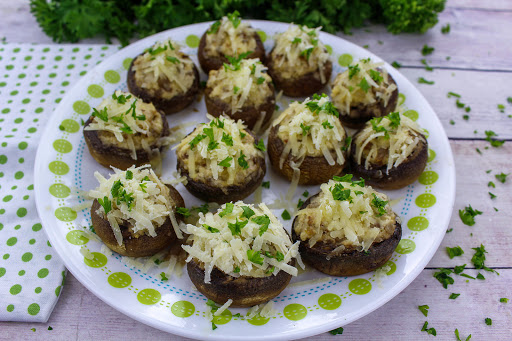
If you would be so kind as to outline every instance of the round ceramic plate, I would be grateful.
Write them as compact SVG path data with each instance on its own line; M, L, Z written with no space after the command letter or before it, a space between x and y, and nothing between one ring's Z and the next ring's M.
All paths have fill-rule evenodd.
M130 317L152 326L175 334L202 339L237 340L265 339L270 340L306 337L346 325L380 307L400 292L422 271L437 249L445 233L453 207L455 188L454 164L449 142L435 113L419 91L403 76L388 64L383 65L395 79L400 91L399 101L407 116L415 120L425 129L430 149L427 167L417 182L400 190L386 192L396 203L392 209L402 218L403 237L381 277L372 272L361 276L331 278L313 270L302 273L274 300L275 315L270 318L245 319L246 309L230 309L214 319L217 329L212 330L212 324L204 315L209 309L204 296L194 290L185 270L181 277L175 276L166 281L160 280L161 269L153 267L146 271L127 265L121 256L108 250L93 238L86 238L78 231L91 224L89 208L77 209L78 205L87 202L81 194L97 186L93 173L97 170L105 176L112 171L99 165L90 155L85 144L80 121L88 119L92 108L100 104L101 100L117 89L126 90L126 75L131 59L156 42L169 38L179 42L197 65L197 49L199 38L208 27L209 22L172 29L141 40L121 50L97 66L86 75L67 93L49 121L39 146L35 167L35 184L37 207L48 237L67 267L79 281L102 300ZM364 49L333 35L321 33L320 38L327 46L333 62L333 77L353 61L370 57L376 61L382 60ZM186 122L206 122L205 106L202 100L194 103L183 112L167 117L171 127ZM290 185L269 168L265 180L271 183L270 189L262 189L263 202L271 204L285 193ZM287 30L288 24L263 21L251 21L252 26L258 30L268 52L272 49L274 34ZM162 178L169 180L176 169L176 157L173 150L168 150L164 158ZM184 197L188 207L201 204L181 184L176 187ZM319 190L319 186L299 187L292 203L294 207L306 189L312 194ZM83 257L80 248L88 249L94 256L93 261ZM282 111L290 99L283 98L279 105ZM289 220L283 222L288 231L291 224ZM280 218L282 209L273 211ZM244 201L253 203L253 195Z

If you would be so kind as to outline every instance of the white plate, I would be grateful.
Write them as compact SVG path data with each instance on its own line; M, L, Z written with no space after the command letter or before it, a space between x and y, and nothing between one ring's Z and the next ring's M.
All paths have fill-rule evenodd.
M155 42L169 37L183 44L185 50L197 64L196 54L199 38L208 27L209 22L172 29L144 39L121 50L97 66L81 79L72 90L68 92L48 122L37 153L35 168L35 185L37 208L50 241L68 268L78 280L103 301L134 319L168 332L194 338L226 340L285 339L305 337L343 326L377 309L400 292L422 271L437 249L445 233L453 207L455 188L454 164L449 142L435 113L419 91L403 76L389 65L384 65L397 82L401 94L400 99L420 125L429 132L429 163L419 181L401 190L386 192L391 198L400 200L393 208L402 217L403 237L391 260L392 271L380 280L374 273L353 277L329 278L315 271L308 271L292 280L292 284L274 299L277 314L273 318L250 321L232 316L237 313L245 314L247 309L231 309L215 321L218 328L212 332L211 324L204 316L209 307L205 305L206 298L193 289L185 270L183 277L161 282L158 269L152 269L146 273L125 265L117 253L101 252L103 244L92 239L86 242L78 237L74 231L90 224L89 208L76 212L72 208L85 201L78 190L90 190L98 185L92 173L99 171L105 175L110 172L93 160L85 146L80 120L87 120L92 108L117 89L126 89L126 69L131 59ZM346 68L339 66L339 61L371 57L374 61L381 59L366 50L335 36L321 32L320 39L332 49L333 77ZM168 117L170 126L189 121L206 121L204 101L195 103L182 112ZM251 21L252 26L261 31L267 52L273 47L273 34L287 30L288 24L263 21ZM269 168L265 180L271 180L271 189L263 189L263 202L271 203L290 186ZM175 153L170 149L165 156L163 178L171 179L176 167ZM201 204L181 184L176 187L181 192L188 206ZM95 262L86 262L79 250L83 246L95 253ZM326 279L323 283L295 285L293 283L320 278ZM295 204L306 187L299 187L294 200ZM318 192L318 186L307 187L311 194ZM285 227L289 230L291 221L285 221ZM282 210L276 210L276 215L280 217ZM252 203L252 196L245 200Z

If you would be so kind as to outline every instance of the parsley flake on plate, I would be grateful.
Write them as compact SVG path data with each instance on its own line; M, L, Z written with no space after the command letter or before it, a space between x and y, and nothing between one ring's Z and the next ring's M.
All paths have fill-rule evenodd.
M470 205L463 210L459 210L459 216L462 221L465 225L472 226L475 224L475 217L482 214L482 212L478 210L474 210Z

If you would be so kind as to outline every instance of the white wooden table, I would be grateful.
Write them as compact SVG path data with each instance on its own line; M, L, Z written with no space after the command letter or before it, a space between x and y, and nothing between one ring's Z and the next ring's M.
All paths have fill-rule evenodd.
M434 337L420 331L425 320L438 331L436 340L455 340L454 329L458 328L462 337L472 334L472 340L512 340L512 253L510 246L512 239L512 174L506 182L491 191L499 197L493 200L489 199L487 183L492 180L496 183L493 174L512 171L512 107L505 99L512 96L512 1L502 0L483 1L471 0L450 0L437 25L424 35L390 35L381 25L355 30L351 36L339 35L361 46L368 45L369 50L388 61L399 61L402 65L401 72L415 84L428 100L440 118L449 137L457 170L457 195L453 216L449 226L453 231L447 234L441 246L427 267L409 287L378 310L357 321L345 326L343 336L333 336L327 333L314 337L321 340L341 339L402 340L430 339ZM67 340L73 339L88 340L185 339L149 327L123 315L98 299L69 274L60 300L47 324L13 323L0 322L0 339L38 339L47 338ZM27 0L0 1L0 37L6 36L8 42L52 43L50 39L42 32L29 12ZM486 281L465 281L460 278L447 290L431 275L440 267L450 267L466 263L471 270L472 248L481 244L488 250L486 265L500 272L499 276L485 272ZM462 224L457 212L469 204L483 212L473 228ZM449 91L460 93L463 102L471 107L469 121L463 119L464 111L456 107L454 98L446 98ZM485 139L484 130L492 130L508 141L500 148L493 148ZM459 245L466 254L451 261L444 248ZM435 47L435 52L424 58L420 52L424 44ZM430 306L428 318L423 317L417 307L425 304ZM418 76L435 81L434 85L417 84ZM428 73L420 61L425 58L435 70ZM452 26L449 34L441 34L440 28L448 23ZM506 104L505 114L499 112L496 104ZM452 292L461 294L455 301L447 298ZM511 301L507 304L499 303L500 297L508 297ZM492 319L492 326L487 326L483 320L488 317ZM479 148L484 155L478 154L474 148ZM38 333L33 333L30 328L38 328ZM102 42L100 38L86 42Z

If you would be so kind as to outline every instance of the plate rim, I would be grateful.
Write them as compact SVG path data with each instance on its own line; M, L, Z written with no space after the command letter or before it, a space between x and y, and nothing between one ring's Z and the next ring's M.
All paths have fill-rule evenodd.
M421 273L437 251L444 237L440 232L433 240L432 246L420 261L416 267L384 294L355 312L348 318L338 318L323 324L309 326L306 330L290 330L282 332L278 335L265 336L269 340L278 340L307 337L319 334L355 321L369 314L384 305L401 292ZM133 319L160 330L177 335L199 339L218 340L240 340L238 336L224 334L220 333L210 334L205 337L204 333L197 332L161 322L143 314L138 314L127 306L114 306L105 293L94 289L95 283L91 282L87 276L67 258L63 248L54 248L66 267L81 284L102 301L116 310ZM384 62L387 69L393 73L399 75L400 82L415 90L428 109L434 114L434 122L439 139L447 144L446 157L449 164L447 175L449 187L447 192L449 197L444 200L447 205L448 214L444 214L442 225L448 227L453 211L456 192L456 174L453 153L449 140L436 112L432 108L422 93L403 75L380 57L369 51L343 38L327 32L321 31L321 35L327 35L335 39L341 39L353 49L352 51L362 52ZM104 63L117 58L125 49L156 41L155 36L168 34L175 30L189 30L197 26L209 25L215 21L209 21L177 27L162 31L134 42L120 49L89 70L87 74L76 82L56 107L48 120L41 136L40 141L47 139L52 126L58 119L58 114L65 105L65 98L88 82L92 73ZM49 148L40 143L37 149L34 167L34 188L37 211L46 234L52 245L59 245L61 238L52 229L45 227L51 225L45 220L43 202L41 187L41 179L37 175L39 170L44 169L43 158L43 150ZM290 23L264 20L256 20L244 19L244 22L276 25L289 27ZM262 337L247 335L244 340L258 340Z

